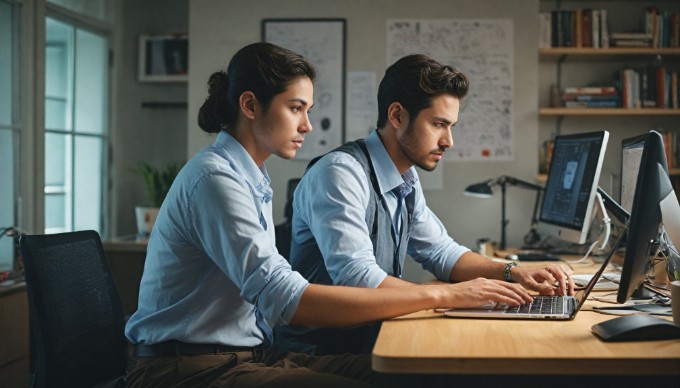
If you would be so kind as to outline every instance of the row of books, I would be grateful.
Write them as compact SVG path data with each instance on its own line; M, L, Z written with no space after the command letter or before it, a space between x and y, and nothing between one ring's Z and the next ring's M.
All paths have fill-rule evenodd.
M680 78L677 71L667 69L661 66L648 66L640 68L626 68L618 71L615 77L616 81L609 85L565 87L561 96L562 106L570 108L680 108Z
M606 108L613 108L622 106L619 93L616 87L612 86L588 86L566 87L561 97L562 102L565 107L572 108L585 108L589 107Z
M539 48L562 47L583 47L604 48L609 47L609 38L607 16L607 9L579 9L573 10L559 10L548 12L539 13L540 23L540 35Z
M654 6L644 8L644 33L649 38L645 41L649 43L649 47L680 47L680 14L660 10Z
M608 13L606 9L591 9L557 10L549 12L543 12L539 14L540 22L539 48L560 47L587 47L598 48L619 47L680 47L680 14L661 11L655 7L646 7L644 11L640 30L620 32L609 32Z
M680 89L678 76L678 72L669 70L661 66L649 66L641 68L627 68L618 72L618 82L621 96L621 106L625 108L678 108L680 99L679 93Z

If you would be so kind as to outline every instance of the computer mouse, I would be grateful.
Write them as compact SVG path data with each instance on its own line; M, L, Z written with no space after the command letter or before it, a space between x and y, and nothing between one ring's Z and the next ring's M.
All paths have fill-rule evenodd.
M654 316L645 314L634 314L620 317L609 320L592 326L591 330L604 341L641 341L671 339L680 338L680 325L676 325L671 321Z
M509 254L505 256L505 259L511 260L515 260L515 262L519 258L517 254Z

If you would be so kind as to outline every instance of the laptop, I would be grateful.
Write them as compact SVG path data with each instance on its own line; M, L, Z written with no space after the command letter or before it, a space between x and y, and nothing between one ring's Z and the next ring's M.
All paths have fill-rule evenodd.
M572 320L585 302L596 284L627 233L626 227L617 239L600 268L592 277L584 289L578 291L572 296L535 296L533 302L520 306L510 306L505 304L492 302L475 308L456 308L447 310L443 313L448 317L465 318L523 319L556 320Z

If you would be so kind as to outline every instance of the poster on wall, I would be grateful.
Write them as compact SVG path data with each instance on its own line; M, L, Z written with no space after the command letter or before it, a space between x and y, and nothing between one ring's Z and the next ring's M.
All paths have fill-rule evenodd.
M453 131L455 146L444 160L493 161L506 161L513 160L512 98L513 92L513 25L511 19L402 19L387 21L387 62L388 66L405 55L416 53L426 54L443 63L448 64L460 70L467 75L470 81L470 89L460 108L459 121Z
M298 53L310 61L315 67L317 72L314 84L314 105L310 117L314 130L306 135L303 147L298 151L296 159L308 160L327 152L342 144L344 136L345 84L345 19L263 19L262 24L262 41L273 43Z

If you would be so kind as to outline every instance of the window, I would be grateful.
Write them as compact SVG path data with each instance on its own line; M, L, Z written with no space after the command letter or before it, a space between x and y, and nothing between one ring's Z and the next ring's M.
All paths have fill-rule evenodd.
M20 130L18 107L18 50L19 44L18 21L20 17L19 6L5 1L0 0L0 51L4 54L0 56L0 229L16 225L16 195L18 175L18 149ZM13 269L14 258L13 241L10 237L0 238L0 271L9 271ZM10 56L3 53L11 53Z
M45 233L52 233L88 229L94 229L101 232L104 212L103 190L105 178L105 152L108 140L108 97L109 93L108 42L107 37L48 16L46 21L45 54Z

